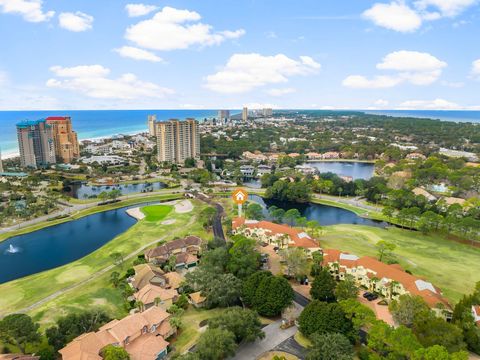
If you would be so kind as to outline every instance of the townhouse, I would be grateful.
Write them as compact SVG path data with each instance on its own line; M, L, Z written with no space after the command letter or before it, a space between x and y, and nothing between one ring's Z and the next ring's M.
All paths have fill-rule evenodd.
M232 234L241 234L247 237L256 239L260 241L275 245L282 249L290 247L302 247L310 254L315 251L320 250L320 245L318 241L310 236L305 231L299 230L288 225L282 224L278 224L267 221L248 220L242 217L233 218L232 225Z
M197 256L201 250L202 241L199 237L193 236L187 236L186 238L174 240L163 245L149 250L145 252L145 257L148 262L152 262L157 265L162 265L169 261L170 257L175 256L177 268L190 268L196 266L198 262L198 258Z
M101 327L98 331L86 333L79 336L72 341L59 351L63 360L80 360L84 359L95 360L102 360L101 352L106 346L111 345L124 348L129 354L131 360L158 360L163 359L167 356L169 343L164 339L167 339L176 333L176 329L171 326L170 321L170 315L164 310L158 307L153 307L143 312L132 314L120 320L114 320Z
M331 273L335 276L337 280L344 280L347 275L352 275L357 284L367 289L378 293L388 301L398 299L399 296L404 294L417 295L423 298L429 307L439 315L447 319L451 318L452 310L450 305L447 300L443 296L440 289L436 287L431 283L408 273L398 264L385 264L372 257L366 256L361 258L355 255L346 253L333 249L324 250L323 266L328 267Z

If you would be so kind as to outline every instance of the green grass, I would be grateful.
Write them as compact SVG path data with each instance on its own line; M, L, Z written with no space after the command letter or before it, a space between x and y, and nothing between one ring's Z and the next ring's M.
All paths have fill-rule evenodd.
M409 270L415 275L426 279L442 289L443 293L450 301L457 302L465 294L472 292L476 282L480 281L480 272L474 269L479 269L480 259L480 249L472 247L449 240L441 235L424 235L419 232L410 231L392 227L385 229L366 226L352 225L336 225L325 227L324 235L320 237L321 246L326 249L333 248L345 251L361 256L377 256L375 245L379 240L387 240L397 245L394 252L403 268Z
M163 220L172 210L174 206L166 205L151 205L143 207L142 206L141 211L146 215L145 220L150 222Z
M194 209L192 213L178 214L172 211L167 215L165 219L175 219L175 223L170 225L160 225L154 222L141 221L94 252L78 260L63 266L36 274L0 285L0 293L5 294L0 297L0 313L12 313L20 310L58 291L88 279L96 272L112 264L109 254L118 251L125 255L132 253L148 243L164 240L170 241L177 236L182 237L190 234L199 236L207 240L212 235L206 233L201 224L191 218L200 212L206 205L198 201L193 201ZM132 258L124 264L123 269L116 268L87 283L72 289L28 312L32 316L41 323L42 327L50 325L56 318L68 312L98 306L104 308L114 317L124 316L123 301L118 291L112 288L109 282L110 272L117 271L123 273L134 259Z

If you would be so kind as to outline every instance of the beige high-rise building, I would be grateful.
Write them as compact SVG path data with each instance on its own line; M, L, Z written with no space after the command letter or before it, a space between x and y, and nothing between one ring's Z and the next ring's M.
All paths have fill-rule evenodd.
M20 153L21 167L27 167L36 168L56 163L55 149L52 128L49 124L47 124L45 119L30 121L23 121L17 124L17 135Z
M248 120L248 109L247 107L243 107L242 114L242 120L243 122L247 122Z
M156 115L148 115L148 119L147 124L148 122L148 127L149 135L151 136L155 136L156 134L156 123L157 119Z
M200 146L199 123L194 119L186 119L184 122L176 119L170 119L172 120L161 122L156 122L157 149L158 153L157 157L159 162L168 162L180 164L183 164L187 158L193 158L198 159L200 156Z
M78 140L76 132L72 129L71 117L46 117L46 123L51 126L55 148L55 153L57 162L70 163L75 159L80 158L80 153Z

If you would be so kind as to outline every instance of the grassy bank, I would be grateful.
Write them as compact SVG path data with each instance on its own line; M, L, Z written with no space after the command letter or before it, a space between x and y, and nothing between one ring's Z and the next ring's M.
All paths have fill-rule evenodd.
M190 213L179 214L172 210L164 219L158 221L141 221L94 252L78 260L63 266L36 274L0 285L0 293L4 294L0 299L0 313L9 313L21 310L57 292L80 283L81 285L62 293L54 298L27 312L35 318L44 327L48 326L57 318L67 313L97 306L104 308L114 317L120 317L126 313L120 291L113 288L109 283L110 274L114 271L124 272L130 265L136 256L126 261L122 268L117 267L88 282L94 274L112 264L111 253L120 252L125 256L139 249L148 244L153 243L152 248L159 241L164 240L168 241L177 236L185 236L191 234L197 235L203 238L208 238L204 229L195 219L194 215L207 205L196 201L194 211ZM165 219L176 221L168 226L160 224Z
M335 248L361 256L377 256L375 245L379 240L389 241L397 245L394 252L403 268L409 270L415 275L426 279L442 289L445 296L454 302L458 301L463 295L472 291L476 282L480 280L480 273L475 270L480 262L480 250L472 247L451 241L440 235L424 235L418 232L394 228L384 229L372 227L355 225L336 225L324 227L325 232L320 241L323 248Z
M156 194L151 196L135 197L110 204L90 207L90 208L81 210L66 217L45 221L31 226L1 234L0 235L0 242L5 240L11 237L32 232L47 227L78 219L95 213L112 210L131 205L155 201L165 201L178 199L182 197L182 194L167 194Z

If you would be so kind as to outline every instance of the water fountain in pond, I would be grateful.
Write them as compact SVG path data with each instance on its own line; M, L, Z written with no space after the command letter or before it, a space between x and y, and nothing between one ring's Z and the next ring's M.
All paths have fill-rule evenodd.
M21 250L17 247L15 247L11 244L10 244L8 249L6 251L7 253L14 254L19 252Z

